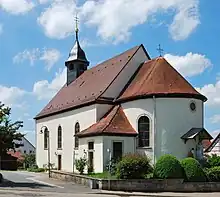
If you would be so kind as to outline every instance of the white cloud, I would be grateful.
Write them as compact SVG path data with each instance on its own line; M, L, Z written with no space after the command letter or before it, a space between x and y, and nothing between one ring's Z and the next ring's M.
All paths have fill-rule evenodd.
M213 124L217 123L220 123L220 114L217 114L213 116L210 118L211 123L215 123Z
M0 85L0 101L6 105L10 107L21 107L22 103L20 102L23 97L26 93L27 92L17 87L8 87Z
M168 62L178 70L181 74L185 76L190 77L203 73L205 69L206 69L212 65L211 61L204 55L198 54L196 53L194 54L190 52L191 53L188 53L184 56L180 56L169 54L167 54L164 56Z
M204 95L208 98L207 105L212 106L220 106L220 80L219 80L215 83L217 84L207 84L200 88L196 88L200 93Z
M33 94L37 96L38 100L44 100L51 99L64 84L65 84L66 80L66 68L62 70L59 70L58 74L57 72L54 79L50 82L49 82L46 80L42 80L35 83L33 89Z
M51 38L56 38L61 39L66 37L70 35L72 32L74 28L73 27L74 11L76 7L73 0L55 0L45 11L41 13L37 20L38 22L43 28L46 35Z
M50 49L48 50L44 50L42 56L40 57L40 61L41 60L45 61L46 65L46 69L49 71L58 60L60 59L61 55L60 51L59 51L56 49Z
M51 2L53 0L39 0L40 5L41 4L45 4Z
M17 15L18 14L23 14L28 12L33 9L35 5L32 1L33 0L0 0L0 8L1 8L7 12L9 12L9 13Z
M175 15L172 22L169 27L169 32L174 40L184 40L193 32L200 23L198 6L199 8L199 0L168 0L164 1L146 0L101 0L103 1L91 0L87 1L79 7L71 0L54 0L52 4L44 11L41 14L38 18L38 22L43 28L47 37L61 39L69 36L74 29L73 26L73 18L76 8L79 12L80 20L85 22L88 25L97 27L97 33L102 39L115 42L115 43L128 40L131 34L131 29L138 25L151 22L150 17L162 12L167 13L168 11ZM161 21L157 22L161 24Z
M21 52L14 56L13 61L15 63L21 63L27 60L29 61L31 66L33 66L36 61L39 60L44 61L46 66L46 69L49 71L53 66L60 58L61 57L61 53L56 49L47 49L45 48L41 50L39 48L35 48L31 50L27 50L27 49L22 52Z
M220 129L218 129L213 131L212 130L211 134L214 139L215 139L220 132Z

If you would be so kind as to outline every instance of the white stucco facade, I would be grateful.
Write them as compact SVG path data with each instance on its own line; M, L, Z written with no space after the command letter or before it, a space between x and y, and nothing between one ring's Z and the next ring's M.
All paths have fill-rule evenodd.
M183 135L192 128L203 128L203 102L197 99L179 98L152 98L146 99L137 100L121 104L127 117L133 127L137 132L138 128L138 121L139 117L143 116L147 116L150 120L150 147L139 148L137 147L136 151L142 154L148 155L154 163L162 154L171 154L181 159L182 158L187 157L188 152L193 148L195 149L197 142L193 140L189 140L185 143L181 138L182 134ZM196 111L191 111L189 106L192 101L196 103Z

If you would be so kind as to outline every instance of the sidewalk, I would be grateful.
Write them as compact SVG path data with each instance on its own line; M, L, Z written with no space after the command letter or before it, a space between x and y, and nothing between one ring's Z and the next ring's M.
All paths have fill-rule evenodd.
M135 192L131 192L113 191L101 190L99 194L108 195L128 196L130 197L133 196L142 196L155 197L159 196L157 197L220 197L220 192L212 193L177 193L169 192L155 193L151 193Z

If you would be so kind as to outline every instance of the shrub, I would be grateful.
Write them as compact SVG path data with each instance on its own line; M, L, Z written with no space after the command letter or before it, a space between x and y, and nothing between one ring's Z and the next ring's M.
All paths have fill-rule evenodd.
M76 161L76 169L80 172L78 173L83 174L85 168L87 163L87 160L85 158L81 158L77 160Z
M171 155L162 155L158 160L155 166L154 172L153 174L154 178L165 179L172 179L185 178L185 174L183 169L180 163L177 159L177 158Z
M181 164L185 172L186 176L186 180L192 182L202 182L207 181L207 178L205 173L202 168L202 167L198 161L196 159L192 158L186 158L181 161Z
M220 166L217 166L212 168L206 169L206 173L209 180L209 181L216 182L220 182Z
M117 178L122 179L144 179L145 175L151 172L152 172L152 168L150 164L150 160L148 157L137 154L128 154L124 156L123 156L121 160L117 165L116 170L116 174Z
M28 168L32 168L32 166L36 165L36 158L35 154L28 154L24 155L24 161L23 162L25 163L25 167Z
M220 166L220 156L218 156L215 154L214 154L211 156L208 155L206 159L206 163L205 167L210 168L217 167L215 166Z
M110 172L111 175L115 175L116 174L117 166L117 165L120 160L114 159L115 158L111 159L111 162L110 160L106 166L106 170L109 172Z
M45 169L43 168L28 168L28 171L31 172L37 172L35 173L40 172L45 172Z

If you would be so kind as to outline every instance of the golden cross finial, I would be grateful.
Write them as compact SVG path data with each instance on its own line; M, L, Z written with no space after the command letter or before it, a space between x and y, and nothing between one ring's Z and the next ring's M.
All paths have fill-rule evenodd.
M75 31L78 32L79 30L78 26L79 20L78 15L77 17L77 13L75 17L75 23L76 21L75 26Z
M162 54L164 51L161 47L160 43L157 49L158 53L159 51L159 56L162 57Z

